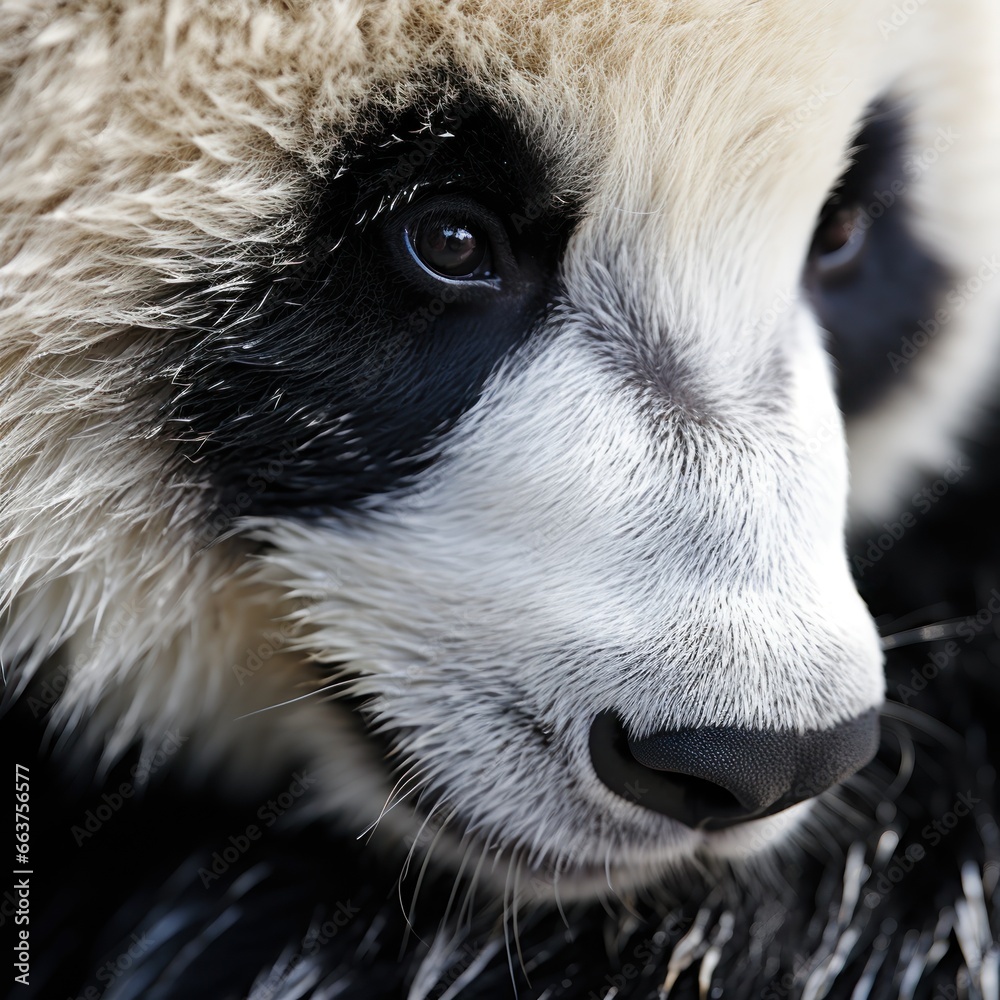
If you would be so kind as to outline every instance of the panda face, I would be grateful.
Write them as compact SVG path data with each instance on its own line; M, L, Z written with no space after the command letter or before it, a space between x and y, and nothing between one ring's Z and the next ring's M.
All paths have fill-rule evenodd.
M307 601L308 631L344 690L399 761L360 801L379 807L392 771L408 775L413 824L471 851L487 845L532 867L562 872L565 882L625 861L623 873L723 840L711 831L787 808L862 765L875 749L874 709L882 700L878 637L847 575L842 539L847 478L842 433L819 329L796 272L785 310L747 322L762 289L748 280L745 303L723 301L712 273L732 270L728 246L706 247L695 288L674 280L661 259L672 238L673 203L643 183L625 206L560 185L557 149L539 156L524 124L466 92L450 103L439 94L351 140L310 204L301 260L280 277L275 307L262 306L237 334L207 330L171 366L170 420L192 461L204 464L219 503L242 506L267 564ZM815 297L824 298L827 260L842 250L826 218L798 234ZM822 772L793 762L800 742L823 733ZM635 743L652 740L669 757L666 769L645 766ZM744 760L760 751L772 739L775 763L747 777ZM247 491L256 466L282 469L262 491ZM265 303L276 277L266 272L252 295ZM653 147L652 178L670 171Z
M495 852L534 873L559 872L563 894L611 876L616 884L694 849L739 849L739 835L708 830L787 806L860 766L875 749L873 710L882 700L878 637L847 573L842 538L847 481L842 432L819 329L798 283L782 315L750 323L712 287L677 287L661 269L671 210L646 189L630 205L606 204L560 187L515 121L465 95L457 110L410 112L359 143L346 170L323 191L316 242L329 257L319 290L292 293L277 322L265 313L244 340L220 344L209 335L189 357L204 386L233 386L242 413L274 413L273 457L291 448L290 472L256 497L248 515L275 575L306 598L311 639L372 730L388 742L408 793L395 811L445 853ZM259 421L229 415L218 392L206 403L193 380L175 398L176 414L211 465L219 494L231 498L270 442ZM806 733L842 734L851 725L863 731L832 764L826 781L793 765L779 778L769 765L738 788L732 776L761 747L732 745L733 732L776 741L779 762ZM644 767L623 742L683 734L694 741L678 763L693 774ZM426 156L400 191L381 164L410 160L414 148ZM303 330L313 343L281 373L274 361ZM356 808L382 807L389 770L376 790L362 784ZM719 739L734 768L706 769L705 755ZM729 249L707 249L701 279L725 264ZM757 818L748 835L763 844L769 821ZM248 407L244 388L252 383L262 392ZM750 281L745 310L761 291ZM798 240L808 255L811 224ZM822 251L798 267L823 265Z
M193 6L171 42L178 88L135 93L111 115L81 114L89 139L59 232L40 208L35 242L68 271L23 285L56 289L24 315L52 332L28 365L54 364L85 400L43 421L49 439L85 442L78 455L47 444L25 484L48 497L69 481L79 520L50 510L50 549L20 542L23 623L8 640L17 654L67 643L79 662L64 701L75 725L91 705L120 742L186 720L228 765L251 774L263 755L314 760L327 814L478 870L501 891L511 877L557 873L562 895L641 884L676 858L750 851L793 829L810 799L864 764L875 750L882 683L879 637L852 583L844 552L849 466L839 397L859 443L853 488L862 514L882 509L915 459L939 453L955 421L915 435L883 357L970 262L929 232L967 236L959 221L922 221L917 208L940 174L918 171L881 214L871 208L947 111L927 111L910 63L926 28L896 40L880 34L861 3L819 10L708 1L587 13L457 10L448 5L394 4L395 12L247 14L242 31ZM228 668L279 620L294 631L268 669L236 691ZM90 259L128 262L109 302L79 292ZM136 590L148 611L103 640L108 611ZM954 370L929 412L972 390L977 378ZM341 697L261 711L298 696L304 680ZM95 73L109 94L130 65L127 51ZM145 156L150 134L125 128L135 114L172 155ZM91 45L113 53L123 34L92 32ZM109 234L93 237L94 206L107 209ZM982 335L970 318L949 337ZM131 28L160 31L148 10ZM113 504L99 498L102 479L114 481Z

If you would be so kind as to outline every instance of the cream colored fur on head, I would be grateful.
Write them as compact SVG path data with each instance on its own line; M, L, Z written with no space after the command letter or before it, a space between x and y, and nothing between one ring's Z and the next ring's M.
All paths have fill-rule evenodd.
M844 440L820 333L799 289L813 227L867 107L887 92L910 106L917 155L946 127L959 138L912 182L917 227L962 286L1000 246L998 15L993 0L929 0L899 25L891 3L692 2L572 3L131 2L0 5L0 561L4 664L20 684L43 663L67 679L57 718L113 756L138 736L155 745L169 728L184 732L199 775L251 782L303 756L323 775L324 807L376 817L392 783L377 757L320 698L241 718L313 689L313 658L345 664L355 692L373 696L380 720L412 731L406 746L439 811L502 847L502 857L598 870L616 856L624 884L711 840L612 796L591 773L585 738L594 713L614 707L639 730L703 723L822 729L881 702L878 639L849 577L842 541L848 490ZM333 518L322 524L235 521L214 532L201 467L176 460L146 363L192 315L183 290L211 274L236 294L249 277L248 244L282 264L303 225L297 207L363 114L411 105L442 71L517 118L555 168L558 192L583 200L584 214L563 259L565 298L548 323L545 350L496 373L481 400L442 443L434 470L386 513ZM919 474L943 467L988 386L1000 311L1000 280L970 296L875 412L848 429L855 524L892 514ZM623 378L626 360L641 368L667 346L690 376L669 406L654 382ZM546 729L558 748L546 757L515 733L511 701ZM249 679L235 670L277 630L286 640ZM420 826L403 805L392 812L393 837Z

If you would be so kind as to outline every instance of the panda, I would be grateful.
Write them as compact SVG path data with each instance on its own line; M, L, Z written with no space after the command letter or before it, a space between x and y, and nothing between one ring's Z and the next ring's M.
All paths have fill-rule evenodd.
M1000 319L1000 12L990 0L854 0L811 6L780 0L638 0L552 4L426 0L24 1L3 8L0 313L0 582L3 736L15 769L17 867L0 911L14 938L13 995L49 998L687 998L996 998L1000 989L1000 832L996 791L1000 594L994 399Z

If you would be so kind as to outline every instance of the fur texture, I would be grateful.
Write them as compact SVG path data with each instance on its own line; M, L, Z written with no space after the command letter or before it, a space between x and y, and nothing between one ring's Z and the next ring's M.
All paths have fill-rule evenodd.
M396 875L411 864L471 888L441 911L452 930L476 913L473 890L504 904L500 924L517 938L520 909L546 927L552 902L680 885L682 865L789 851L824 812L810 804L720 832L695 831L609 790L595 776L587 741L594 716L613 710L633 735L712 725L798 733L831 729L883 704L882 647L844 551L845 522L859 538L911 512L913 490L965 467L960 434L978 423L993 385L1000 310L1000 138L997 10L985 0L929 0L909 15L890 4L678 3L143 3L19 3L0 8L0 205L0 558L6 703L24 705L59 686L45 725L56 762L76 754L98 775L157 753L171 733L185 736L168 769L204 794L255 802L305 767L310 793L278 824L323 839L373 833L370 851ZM823 207L852 162L856 137L881 101L897 110L906 169L892 203L943 277L930 327L875 362L892 370L875 403L843 425L817 310L803 277ZM501 351L491 326L447 283L425 299L431 315L458 316L456 356L425 361L426 339L451 344L442 319L414 333L411 288L391 279L369 296L364 280L393 257L386 247L452 154L447 181L467 199L487 173L520 270L496 322L519 324ZM750 904L725 902L656 946L676 971L697 951L705 977ZM891 849L867 832L844 862L840 932L853 928L859 890ZM351 976L300 961L277 995L337 995ZM430 996L453 961L443 936L405 974L413 996ZM500 952L497 934L482 931L466 970L471 983ZM966 987L990 994L989 966L971 959L962 939ZM795 987L814 997L826 957L819 943ZM495 346L477 382L464 337ZM973 867L964 874L965 929L979 904ZM388 441L371 428L392 405L402 414ZM260 465L235 463L233 440L249 455L260 441ZM863 204L875 240L883 198ZM341 498L362 474L384 484ZM442 386L417 379L444 368Z

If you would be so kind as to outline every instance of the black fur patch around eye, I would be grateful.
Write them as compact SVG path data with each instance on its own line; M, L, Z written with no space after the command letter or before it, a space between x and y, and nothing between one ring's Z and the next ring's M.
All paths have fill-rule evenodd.
M314 518L378 497L410 483L433 460L434 443L475 403L492 371L530 337L552 298L557 258L572 221L565 206L554 207L546 166L515 121L472 98L434 110L413 110L393 120L376 118L346 144L304 209L310 221L295 264L266 268L236 297L203 289L210 316L184 338L172 372L166 423L183 455L206 468L225 516L277 514ZM403 237L404 220L420 210L423 199L481 204L506 232L507 250L497 287L434 281L407 253Z
M902 346L933 318L949 280L944 268L916 238L909 224L908 192L925 165L922 157L944 156L934 149L915 151L907 147L906 123L900 111L882 103L875 108L854 144L859 148L855 160L832 197L830 207L858 205L869 228L859 267L846 276L822 279L813 271L807 271L807 286L819 322L829 335L829 349L837 363L839 400L846 416L854 415L872 407L904 372L897 359Z

